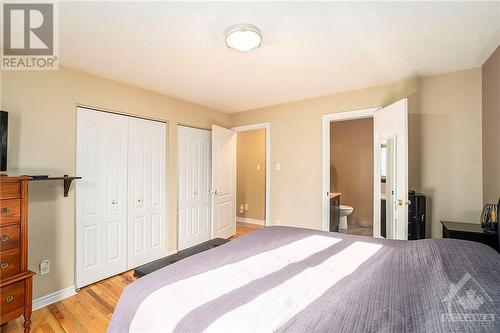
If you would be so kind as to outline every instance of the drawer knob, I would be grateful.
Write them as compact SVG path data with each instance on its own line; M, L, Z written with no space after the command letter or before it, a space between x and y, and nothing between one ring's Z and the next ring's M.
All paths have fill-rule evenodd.
M5 207L1 209L1 214L5 215L8 214L9 211L8 208Z
M3 235L0 237L0 241L4 242L8 241L9 237L8 235Z
M6 269L9 265L7 262L3 262L0 264L0 268L2 269Z
M14 296L10 295L6 297L6 301L7 303L11 303L14 299Z

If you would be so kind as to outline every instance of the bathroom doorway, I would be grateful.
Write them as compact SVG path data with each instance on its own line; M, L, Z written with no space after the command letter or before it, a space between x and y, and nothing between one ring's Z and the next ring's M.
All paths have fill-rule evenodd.
M358 235L373 236L373 179L374 175L373 154L373 117L330 122L330 192L336 194L340 200L338 211L340 221L339 226L339 232Z
M408 99L404 98L388 106L334 113L323 115L323 135L322 142L323 168L322 231L341 231L354 234L369 235L370 231L372 236L404 240L408 238L408 207L410 203L408 199ZM331 132L340 133L339 141L350 135L350 142L342 143L336 148L336 138L335 133L331 137ZM368 138L361 140L361 133L372 136L372 149L365 148ZM348 122L358 120L367 120L364 124L366 128L360 132L350 125L362 127L362 122ZM372 199L371 205L365 198L371 195ZM372 177L368 174L371 165ZM349 162L348 167L343 166ZM332 157L332 153L338 156Z

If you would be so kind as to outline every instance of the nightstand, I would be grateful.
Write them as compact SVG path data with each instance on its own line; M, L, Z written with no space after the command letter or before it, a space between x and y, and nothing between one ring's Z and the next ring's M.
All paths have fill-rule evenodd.
M500 252L498 244L498 233L485 233L480 224L472 223L465 223L445 221L441 221L443 233L443 238L450 238L466 240L473 241L485 244L491 247Z

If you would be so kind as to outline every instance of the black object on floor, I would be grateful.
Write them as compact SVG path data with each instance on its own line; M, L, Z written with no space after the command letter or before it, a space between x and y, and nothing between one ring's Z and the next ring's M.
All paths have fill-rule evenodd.
M230 241L229 240L220 238L215 238L192 247L182 250L175 254L165 257L144 265L137 267L134 271L134 277L139 278L178 261L186 258L195 254L200 253L213 248L224 244Z

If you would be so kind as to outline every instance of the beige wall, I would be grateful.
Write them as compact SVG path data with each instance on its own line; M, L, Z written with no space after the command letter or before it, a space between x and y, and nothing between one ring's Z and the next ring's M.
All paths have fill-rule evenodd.
M341 192L341 204L350 206L354 208L352 213L348 218L349 225L353 225L372 228L373 224L373 178L374 174L373 165L373 118L334 122L330 122L330 192Z
M52 169L55 174L75 174L75 149L76 107L77 103L160 120L168 121L168 143L167 182L168 250L176 249L177 189L176 166L177 122L209 128L212 123L227 126L229 122L229 116L200 106L67 68L61 67L59 71L23 71L2 73L2 108L9 111L9 168ZM37 272L37 266L42 259L47 258L51 261L51 273L43 278L36 274L34 282L34 298L74 285L74 185L68 198L64 198L62 182L36 182L29 185L29 268Z
M482 122L483 136L483 197L484 203L496 203L500 196L500 48L499 46L482 67L482 88L483 118Z
M481 129L481 67L468 70L433 76L420 79L416 96L412 101L409 123L410 145L410 186L423 193L428 197L429 213L432 219L432 237L441 236L440 220L446 220L479 223L479 218L482 207L482 161L481 144L482 140Z
M403 80L392 84L278 105L231 115L231 126L237 126L270 121L271 129L271 222L320 229L322 217L322 147L322 114L387 105L404 97L409 97L410 107L409 125L410 167L410 187L429 195L429 227L433 237L441 237L440 219L449 219L478 223L482 200L481 135L481 68L466 70L418 79ZM274 164L281 162L281 171L275 171Z
M265 190L266 174L265 129L259 129L237 133L237 216L247 218L261 220L265 220ZM248 204L248 211L239 212L239 207L244 204ZM257 170L257 165L260 165L260 170Z

